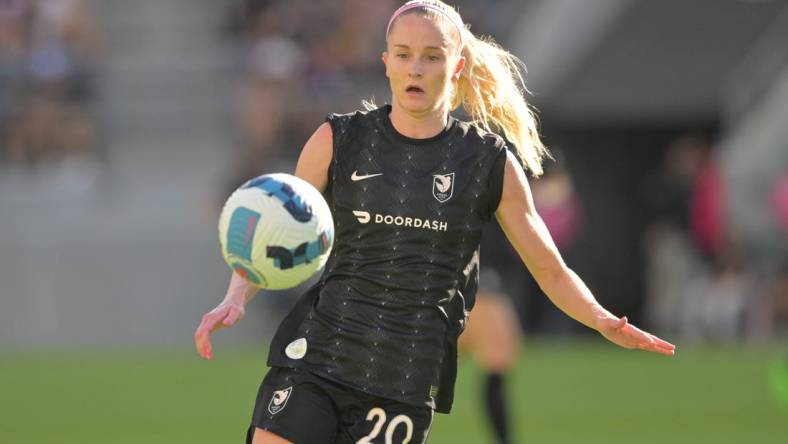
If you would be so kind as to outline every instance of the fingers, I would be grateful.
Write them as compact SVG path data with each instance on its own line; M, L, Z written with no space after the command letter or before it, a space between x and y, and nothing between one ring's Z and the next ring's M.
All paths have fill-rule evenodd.
M200 356L207 360L212 360L212 346L210 338L211 333L221 328L230 327L243 318L245 311L243 306L229 303L223 303L204 315L201 320L200 324L196 330L194 336L196 350Z
M207 360L212 359L212 346L210 340L210 334L214 329L218 319L215 315L209 313L204 315L199 326L196 330L194 336L196 350L200 356Z
M673 350L677 347L673 344L663 340L654 336L652 336L655 341L659 346L663 348L667 348Z
M675 356L675 346L669 347L663 346L655 342L651 342L653 343L646 344L640 348L646 351L654 352L662 354L666 356Z
M226 315L227 311L233 306L231 304L227 304L223 303L217 306L205 315L218 315L222 316Z
M676 347L672 344L644 331L629 323L627 317L625 316L617 319L609 318L604 321L604 327L600 330L605 337L620 346L630 349L636 348L647 351L659 353L668 356L674 356Z
M210 329L207 328L201 323L194 335L195 345L197 351L199 355L203 358L207 360L212 360L212 346L210 340Z
M244 307L235 305L230 305L227 313L223 321L223 325L229 327L233 325L238 321L243 318L244 312Z
M638 347L643 350L662 354L668 356L674 356L676 347L675 345L661 339L649 333L643 331L635 327L630 325L632 327L630 333L638 337L640 343Z
M201 320L201 322L194 334L195 344L198 354L206 360L212 360L212 345L210 339L210 334L218 328L220 327L220 322L227 316L228 307L220 305L204 315Z
M652 351L656 352L669 357L675 356L675 349L668 349L658 348Z
M674 356L676 347L672 344L642 330L631 324L627 324L619 329L621 341L619 344L629 348L637 348L647 351L659 353L668 356Z
M675 354L676 347L675 345L649 334L651 340L649 344L648 351L656 352L668 356L674 356Z

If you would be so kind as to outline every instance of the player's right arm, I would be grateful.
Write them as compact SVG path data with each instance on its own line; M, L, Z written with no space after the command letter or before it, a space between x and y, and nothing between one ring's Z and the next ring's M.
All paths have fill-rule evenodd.
M218 306L203 316L199 325L194 334L195 345L199 355L208 360L212 360L212 346L210 338L211 333L222 328L230 327L243 318L245 313L245 304L256 295L259 289L234 272L232 272L230 283L224 299Z
M246 304L258 293L259 289L233 271L224 300L216 307L202 317L200 324L194 334L195 346L200 356L208 360L212 359L212 345L210 339L211 333L222 328L229 328L244 317ZM333 154L333 136L330 124L324 123L315 132L306 143L302 151L297 164L295 175L313 185L322 193L325 189L328 179L328 170Z
M295 173L296 176L307 181L321 192L324 192L328 181L328 171L333 155L333 133L329 123L325 122L319 127L306 143L299 157Z

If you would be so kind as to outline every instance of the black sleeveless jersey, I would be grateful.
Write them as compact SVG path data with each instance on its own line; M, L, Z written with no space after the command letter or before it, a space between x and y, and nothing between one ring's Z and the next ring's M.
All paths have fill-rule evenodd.
M457 361L456 342L472 307L478 282L479 244L483 226L495 212L502 192L506 147L502 138L450 117L446 129L430 139L410 139L395 131L389 119L390 105L375 110L327 117L333 132L333 155L325 196L335 221L335 244L320 282L304 295L279 328L272 342L268 365L299 368L377 396L448 412L452 404Z

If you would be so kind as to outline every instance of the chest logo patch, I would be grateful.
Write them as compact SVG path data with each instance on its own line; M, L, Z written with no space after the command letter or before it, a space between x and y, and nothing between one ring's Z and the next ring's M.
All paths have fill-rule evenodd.
M441 203L445 202L451 198L453 193L455 173L452 173L444 175L433 175L432 195Z
M286 388L282 390L275 391L269 404L267 408L269 412L273 415L279 412L284 409L289 398L292 392L293 386Z

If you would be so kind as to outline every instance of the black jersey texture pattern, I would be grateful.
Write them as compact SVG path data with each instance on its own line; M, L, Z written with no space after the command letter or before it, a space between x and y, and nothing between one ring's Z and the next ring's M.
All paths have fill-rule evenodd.
M335 221L335 245L319 283L304 295L284 321L272 341L268 364L274 366L299 368L377 396L448 412L452 405L457 362L456 342L473 304L478 283L479 245L482 229L494 214L502 193L506 146L502 138L451 117L442 133L428 139L412 139L399 134L389 121L390 105L375 110L327 117L333 132L333 158L329 170L329 182L324 193Z

